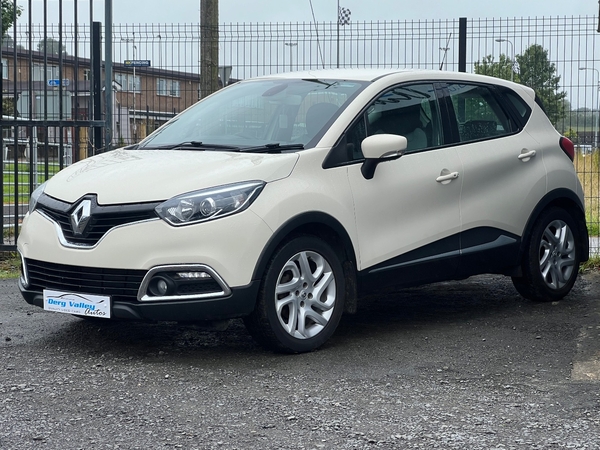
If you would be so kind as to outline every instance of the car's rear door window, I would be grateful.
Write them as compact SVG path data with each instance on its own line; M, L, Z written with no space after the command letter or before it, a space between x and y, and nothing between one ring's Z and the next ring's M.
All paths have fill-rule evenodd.
M452 83L448 83L449 96L455 115L459 141L464 142L483 140L503 136L513 133L517 128L514 122L501 106L492 90L488 86Z

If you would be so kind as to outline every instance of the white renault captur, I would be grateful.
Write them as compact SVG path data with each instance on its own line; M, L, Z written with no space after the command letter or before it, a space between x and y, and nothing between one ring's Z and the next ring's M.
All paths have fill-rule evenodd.
M553 129L532 89L506 81L471 74L412 70L334 70L277 75L239 82L195 104L138 144L98 155L66 168L34 192L17 244L22 260L21 291L27 302L51 311L98 318L164 321L207 321L242 317L253 338L272 349L293 352L312 351L333 334L343 312L355 312L360 294L387 285L409 286L485 273L508 274L521 295L537 301L556 301L568 294L576 280L579 264L589 258L582 189L573 166L573 144Z

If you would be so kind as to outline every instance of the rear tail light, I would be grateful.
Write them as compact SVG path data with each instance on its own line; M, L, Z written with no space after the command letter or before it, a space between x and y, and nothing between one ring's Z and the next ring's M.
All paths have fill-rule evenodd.
M565 137L561 137L559 141L559 144L561 148L564 152L570 159L572 162L574 159L575 151L573 142L569 139Z

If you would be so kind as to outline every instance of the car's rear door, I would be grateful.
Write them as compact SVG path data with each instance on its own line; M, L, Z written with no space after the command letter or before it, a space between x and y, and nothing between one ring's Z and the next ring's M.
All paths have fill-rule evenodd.
M449 102L449 110L456 150L463 167L460 207L461 221L461 256L460 271L466 275L481 272L498 271L517 263L518 250L523 231L533 209L546 192L546 172L538 142L523 128L520 118L511 113L511 105L495 86L462 83L448 83L445 99Z

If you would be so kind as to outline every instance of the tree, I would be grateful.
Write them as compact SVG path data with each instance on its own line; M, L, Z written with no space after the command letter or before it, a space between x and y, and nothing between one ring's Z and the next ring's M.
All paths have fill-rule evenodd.
M2 16L2 35L6 34L7 30L12 26L16 15L17 19L20 15L23 7L18 6L15 8L13 0L1 0L0 5Z
M573 112L572 109L571 104L569 100L565 98L562 102L563 113L561 118L557 122L555 125L556 129L560 132L564 132L572 127Z
M13 37L8 34L4 34L2 38L2 43L3 47L8 48L15 48L15 42L13 38ZM22 45L18 44L16 46L17 49L23 50L25 49Z
M13 116L15 112L15 103L13 98L2 98L2 115L5 116ZM5 129L7 128L2 128Z
M579 140L577 131L572 128L570 128L564 132L563 135L569 139L575 144L577 145Z
M494 58L491 54L484 57L481 62L476 62L474 67L475 69L475 73L485 75L491 76L508 80L519 81L518 73L515 73L514 68L514 61L509 58L504 54L501 54L498 62L494 62Z
M37 50L43 53L45 48L48 54L59 55L62 51L62 53L66 54L65 45L60 46L60 42L52 38L47 38L46 40L42 40L37 44Z
M561 77L556 74L556 69L555 64L550 62L548 58L548 52L541 45L533 44L524 51L522 55L517 55L516 59L519 66L519 77L521 83L534 89L544 105L549 118L553 124L557 124L565 115L564 101L567 95L567 92L559 92L559 84Z

